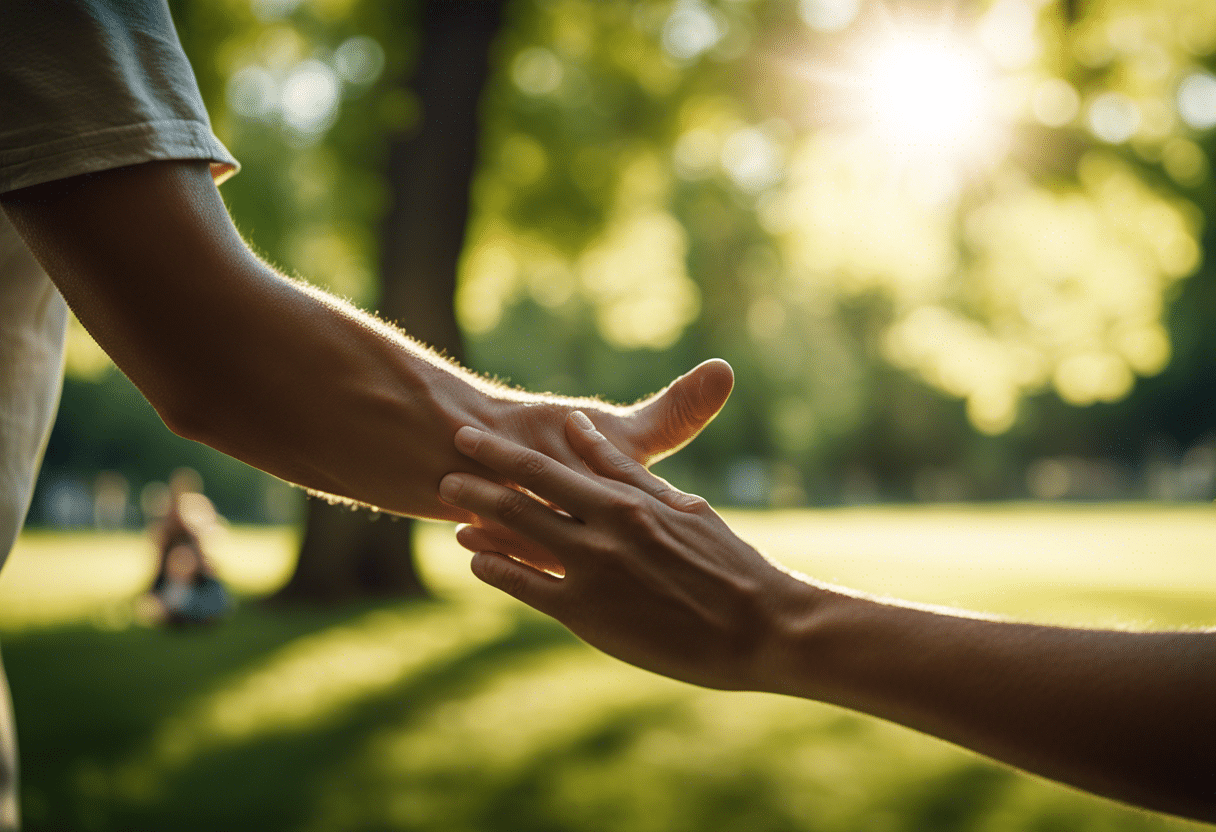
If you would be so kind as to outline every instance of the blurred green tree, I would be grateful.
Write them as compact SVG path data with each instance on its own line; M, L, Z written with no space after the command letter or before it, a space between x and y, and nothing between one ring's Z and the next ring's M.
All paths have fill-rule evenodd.
M418 339L463 363L464 349L453 306L458 261L464 246L470 188L479 150L479 106L489 69L489 50L501 24L503 0L456 3L431 0L424 2L418 27L419 51L410 86L422 115L410 129L390 134L386 180L390 204L380 233L381 265L376 311ZM277 598L288 600L330 600L371 595L426 596L412 556L412 520L387 520L310 498L297 569Z
M1022 494L1020 456L1037 445L1061 447L1043 414L1063 402L1080 428L1074 453L1096 436L1082 426L1112 420L1142 440L1155 429L1124 406L1138 379L1158 375L1170 362L1169 306L1201 263L1202 199L1209 193L1208 156L1201 144L1216 119L1216 80L1204 66L1216 40L1216 14L1199 0L1160 4L1115 0L1072 5L1023 0L940 6L824 0L754 3L684 1L644 3L534 2L509 31L490 135L457 305L478 364L529 385L619 395L626 376L644 385L667 356L724 355L737 366L740 398L710 435L677 459L684 467L717 459L770 458L767 488L749 486L748 468L716 471L728 498L785 501L874 497L881 480L888 496L911 497L917 473L966 466L972 482L940 490L960 497ZM572 340L549 361L532 361L504 343L521 329L557 331ZM611 349L603 360L584 338L589 323Z

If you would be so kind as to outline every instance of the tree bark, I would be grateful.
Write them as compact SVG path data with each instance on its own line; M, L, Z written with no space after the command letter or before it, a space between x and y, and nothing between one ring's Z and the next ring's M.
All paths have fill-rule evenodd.
M420 34L421 51L411 86L421 109L421 118L412 130L391 139L386 175L392 202L382 228L379 313L414 337L461 361L465 353L453 306L457 266L464 243L472 179L476 169L480 137L479 105L489 72L490 49L501 24L505 0L429 0L423 4ZM305 532L295 573L278 595L278 599L329 602L362 597L424 597L428 594L417 572L412 545L413 520L388 518L309 498Z

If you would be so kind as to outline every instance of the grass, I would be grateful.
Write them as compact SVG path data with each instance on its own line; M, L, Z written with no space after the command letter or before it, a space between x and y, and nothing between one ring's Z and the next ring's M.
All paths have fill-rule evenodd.
M0 634L17 709L23 768L23 803L27 830L437 830L823 831L1181 830L1195 825L1130 809L1003 768L954 747L885 723L817 704L778 697L704 691L649 675L596 654L552 623L475 582L445 526L420 527L423 571L444 600L408 605L379 603L338 609L270 610L253 601L285 578L295 538L287 529L232 530L212 547L222 573L245 600L230 620L210 630L178 634L134 625L129 600L148 582L151 554L137 535L28 533L0 577ZM742 534L793 568L869 591L1053 622L1160 627L1216 625L1216 513L1208 507L1101 506L1058 509L1014 506L999 508L870 509L729 515Z

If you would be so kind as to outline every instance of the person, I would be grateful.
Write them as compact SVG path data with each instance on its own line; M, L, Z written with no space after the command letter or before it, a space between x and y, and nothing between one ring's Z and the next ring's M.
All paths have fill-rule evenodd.
M202 481L197 472L189 468L178 468L171 477L164 497L163 516L150 528L158 554L158 566L151 586L137 605L141 618L147 622L181 626L216 622L230 607L228 593L204 552L203 539L220 525L221 519L210 500L202 492Z
M229 608L229 598L226 590L205 558L196 538L192 536L180 535L169 541L156 577L146 597L149 602L149 618L153 621L178 627L216 622Z
M450 470L492 473L454 451L451 439L461 424L478 425L564 458L563 421L572 408L583 407L612 440L646 463L674 451L692 439L728 397L733 376L721 361L703 364L651 398L628 407L509 390L458 368L395 328L319 290L281 274L254 255L235 229L216 187L239 164L214 135L164 0L5 0L0 39L0 414L0 563L7 556L23 521L60 390L67 305L173 430L310 490L400 514L458 520L472 517L437 498L438 481ZM17 827L15 752L7 685L0 681L0 829Z
M482 519L456 532L460 543L473 552L472 569L478 578L561 622L588 643L641 668L705 687L772 692L818 700L899 722L1034 773L1132 804L1210 822L1216 821L1216 631L1138 632L1043 626L871 597L788 571L738 538L703 499L676 489L624 454L586 416L575 411L565 424L569 446L581 461L571 466L472 425L456 432L455 447L499 476L498 481L462 471L446 475L440 485L443 500Z

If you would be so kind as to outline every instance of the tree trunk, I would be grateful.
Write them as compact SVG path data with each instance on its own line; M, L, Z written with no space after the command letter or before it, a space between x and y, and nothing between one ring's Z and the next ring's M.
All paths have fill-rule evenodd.
M488 75L490 47L500 27L505 0L429 0L423 4L420 37L421 50L412 86L421 108L421 119L411 132L392 138L386 174L392 201L382 229L379 313L414 337L458 360L464 359L463 343L453 309L457 265L464 243L469 206L469 194L479 146L479 104ZM334 601L362 597L425 597L427 592L417 572L412 549L413 520L389 518L309 499L305 533L295 573L277 597L286 600Z

